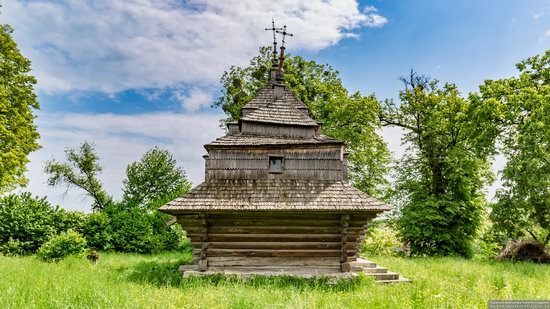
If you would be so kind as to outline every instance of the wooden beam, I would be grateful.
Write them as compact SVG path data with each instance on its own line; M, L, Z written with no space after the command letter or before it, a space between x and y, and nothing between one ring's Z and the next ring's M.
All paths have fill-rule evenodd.
M341 216L341 256L340 263L341 261L341 266L340 268L342 272L347 272L351 271L351 266L348 261L348 247L347 242L348 236L348 232L350 216L349 214L345 214Z
M207 215L202 213L201 217L201 221L204 232L202 239L202 246L201 251L200 258L198 262L199 271L206 271L208 268L208 262L207 258L208 252L208 226Z

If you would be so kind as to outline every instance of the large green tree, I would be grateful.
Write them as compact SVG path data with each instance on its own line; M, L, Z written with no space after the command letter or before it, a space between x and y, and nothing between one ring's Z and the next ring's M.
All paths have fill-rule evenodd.
M7 25L0 25L0 194L11 190L19 185L24 186L28 181L24 175L29 153L39 149L38 139L39 135L35 124L33 110L39 108L34 89L37 80L29 74L31 67L31 62L21 54L11 36L12 28Z
M536 240L546 244L550 243L550 49L544 54L526 59L518 64L519 76L498 80L487 80L480 88L480 94L472 96L472 100L492 107L493 128L499 132L499 143L501 151L508 160L502 173L503 188L496 193L498 201L493 207L490 217L496 223L496 227L508 233L510 237L517 238L529 235Z
M191 184L188 180L183 169L177 166L176 161L169 151L160 149L156 147L146 152L139 161L128 164L126 171L126 178L123 182L123 200L130 204L135 205L141 208L153 211L167 202L187 192L191 188Z
M380 104L374 95L363 96L359 92L351 93L344 87L337 71L327 65L319 64L314 61L308 61L299 56L287 55L284 65L285 72L284 79L285 85L292 91L306 104L315 118L323 123L323 133L346 142L348 146L350 167L350 177L356 187L372 195L379 196L382 188L386 181L383 177L387 171L390 156L386 145L375 130L381 126L377 115L380 111ZM240 118L240 112L242 107L251 100L258 91L267 84L269 71L271 67L271 48L263 47L258 55L251 59L249 66L243 68L234 66L224 73L221 79L222 88L222 94L215 103L214 107L221 107L228 117L226 120L235 120Z
M493 140L485 138L484 133L479 128L480 123L474 123L473 119L484 119L479 117L479 109L461 96L456 86L452 84L439 85L438 80L431 81L426 77L411 71L410 77L402 79L406 88L400 92L400 104L396 105L393 101L388 100L380 116L383 124L400 127L404 131L403 142L408 148L398 167L397 186L395 190L403 201L400 218L397 223L400 235L410 246L412 255L461 255L466 257L471 255L471 244L481 223L481 218L485 201L481 189L491 178L489 159L492 153Z
M85 141L79 147L79 149L68 148L65 150L66 162L58 162L54 159L47 162L43 170L49 175L47 183L51 186L55 186L66 185L68 189L72 187L81 189L85 191L87 195L93 199L92 210L99 211L105 208L108 204L112 202L112 197L108 195L103 188L103 184L98 177L103 168L99 165L99 157L95 151L93 144Z

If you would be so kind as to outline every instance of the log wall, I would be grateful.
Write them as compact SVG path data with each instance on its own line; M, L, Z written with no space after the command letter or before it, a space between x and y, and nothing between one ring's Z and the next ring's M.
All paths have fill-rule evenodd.
M283 125L263 123L246 122L242 122L241 127L241 133L246 134L262 136L288 137L299 138L311 138L315 136L316 131L315 127L311 126L301 126Z
M356 214L304 213L300 214L282 213L265 213L242 212L240 213L218 213L178 215L178 222L186 230L194 248L194 258L196 262L208 268L247 267L267 267L307 266L340 269L344 271L349 271L344 264L356 260L360 243L363 239L365 226L374 214Z
M341 146L329 146L315 149L307 148L281 149L271 149L267 148L259 149L239 149L231 150L223 149L210 151L208 157L205 157L206 163L206 179L300 179L307 180L311 179L324 180L347 180L347 162L345 162L342 154L343 150ZM283 157L283 172L278 174L269 173L269 156L279 156Z

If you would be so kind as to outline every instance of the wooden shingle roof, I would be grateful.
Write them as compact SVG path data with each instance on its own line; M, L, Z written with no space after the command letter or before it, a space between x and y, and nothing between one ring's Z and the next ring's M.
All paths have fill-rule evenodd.
M219 138L205 145L207 149L211 147L220 146L265 146L288 145L308 145L331 144L344 144L343 142L324 135L318 135L308 139L288 138L283 137L263 136L239 134L227 135Z
M355 188L345 181L295 180L268 179L260 180L228 179L220 179L205 182L194 188L189 192L160 208L164 212L175 214L192 211L243 210L252 211L256 210L287 211L297 210L328 211L369 211L378 212L389 210L389 206L376 199L371 197Z
M265 106L256 108L254 111L241 118L242 121L247 121L276 124L304 126L318 126L318 122L313 119L308 115L301 111L291 105L291 102L285 101L283 98L272 102Z
M264 107L275 100L275 96L274 91L271 84L269 84L260 90L254 97L254 98L243 107L245 109L255 109L260 107ZM289 103L292 106L297 109L307 109L307 106L295 96L293 92L285 88L282 100Z

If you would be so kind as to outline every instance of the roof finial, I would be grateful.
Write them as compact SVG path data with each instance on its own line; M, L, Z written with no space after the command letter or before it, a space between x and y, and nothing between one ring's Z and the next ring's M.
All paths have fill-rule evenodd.
M270 72L270 82L271 84L275 84L277 79L278 71L277 49L276 33L277 34L279 30L280 31L284 29L275 27L275 24L273 18L272 20L272 28L268 28L264 29L267 31L272 31L273 33L273 57L271 61L272 62L272 66Z
M283 25L285 26L281 29L276 30L277 33L282 34L282 42L280 50L279 63L278 69L279 73L279 79L282 79L284 74L284 55L285 45L284 47L285 41L285 37L288 36L292 37L294 35L286 31L286 25Z
M273 18L272 21L272 28L265 28L266 31L272 31L273 35L273 59L277 59L277 50L276 33L284 29L275 27L275 24ZM283 43L284 45L284 41L283 39Z
M284 48L285 40L285 36L289 36L291 37L294 35L286 31L287 26L285 24L284 27L282 29L280 28L276 30L274 30L278 33L283 35L282 40L282 44L281 48Z

